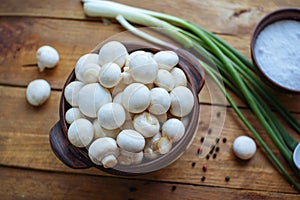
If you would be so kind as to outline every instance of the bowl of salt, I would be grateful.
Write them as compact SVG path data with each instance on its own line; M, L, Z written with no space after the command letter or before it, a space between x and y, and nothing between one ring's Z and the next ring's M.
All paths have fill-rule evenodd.
M265 16L257 25L253 33L251 43L251 55L254 63L262 74L262 76L267 83L277 90L283 92L300 94L300 9L294 8L286 8L274 11Z

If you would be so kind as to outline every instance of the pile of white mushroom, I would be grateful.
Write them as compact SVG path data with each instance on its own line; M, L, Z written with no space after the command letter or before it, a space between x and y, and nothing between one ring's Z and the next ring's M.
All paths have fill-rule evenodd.
M187 80L184 72L177 67L179 60L178 55L172 51L161 51L154 54L150 52L138 50L129 54L122 43L115 41L111 41L102 46L98 54L92 53L81 56L75 67L76 80L67 85L64 91L65 99L73 107L66 111L66 120L69 125L68 138L71 143L77 147L86 147L91 161L106 168L111 168L118 164L123 165L132 165L151 160L169 152L174 144L184 136L186 127L189 122L188 115L192 110L194 105L194 97L187 85Z

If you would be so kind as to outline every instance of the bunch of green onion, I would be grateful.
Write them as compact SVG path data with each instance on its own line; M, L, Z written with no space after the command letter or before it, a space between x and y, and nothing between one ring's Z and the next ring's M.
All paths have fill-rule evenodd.
M296 132L300 133L300 124L294 116L276 100L276 98L266 85L260 80L252 63L236 50L215 35L194 24L179 18L161 13L128 6L122 4L109 1L95 0L83 0L85 13L89 16L94 17L115 18L120 24L133 33L150 41L162 46L169 47L167 43L146 33L141 31L130 24L132 23L148 27L154 27L163 29L165 34L181 44L185 49L192 50L202 57L205 62L199 59L205 71L215 82L239 117L263 148L269 157L282 173L295 188L300 192L300 186L287 171L270 149L265 142L241 112L224 87L223 83L238 96L245 101L257 118L269 136L286 160L297 178L300 179L300 171L293 162L292 153L298 143L289 133L281 122L272 111L270 107L273 107L281 116ZM216 68L210 66L217 66L217 70Z

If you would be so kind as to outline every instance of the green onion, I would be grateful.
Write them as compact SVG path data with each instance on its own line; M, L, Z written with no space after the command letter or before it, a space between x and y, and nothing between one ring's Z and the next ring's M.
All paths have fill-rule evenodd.
M196 25L179 18L161 13L132 7L110 1L92 0L83 0L84 4L84 10L87 15L93 17L103 17L114 18L127 29L140 37L157 44L172 49L174 47L135 28L130 23L157 28L165 34L182 45L186 49L196 54L201 61L203 67L206 72L215 82L239 117L263 148L269 157L291 184L300 192L300 187L283 166L276 157L261 137L240 111L224 87L221 81L238 96L247 103L269 136L286 160L294 173L300 180L300 171L293 162L292 156L292 152L298 143L289 133L279 119L275 116L270 107L273 106L287 123L300 134L300 123L286 108L277 101L273 94L269 89L259 78L257 74L257 70L251 62L244 56L232 47L215 35ZM218 67L215 70L214 66Z

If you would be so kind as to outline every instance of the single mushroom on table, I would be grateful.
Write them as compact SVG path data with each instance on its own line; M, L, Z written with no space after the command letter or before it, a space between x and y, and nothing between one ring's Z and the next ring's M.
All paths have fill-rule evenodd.
M50 46L46 45L39 48L36 53L37 63L38 67L41 72L44 71L45 68L53 68L58 64L59 60L59 55L56 49Z
M32 81L28 84L26 91L26 96L27 100L31 105L35 106L39 106L43 104L49 97L51 92L51 88L49 83L45 80L41 79L37 79Z

